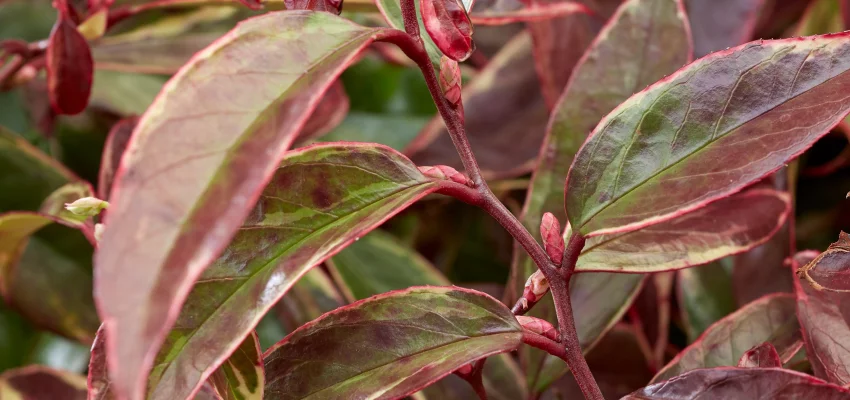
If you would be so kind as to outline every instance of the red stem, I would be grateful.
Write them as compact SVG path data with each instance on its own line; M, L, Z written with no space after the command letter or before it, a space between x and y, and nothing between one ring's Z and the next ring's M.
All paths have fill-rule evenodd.
M575 327L569 295L569 281L580 253L585 243L585 238L577 234L572 236L565 252L561 268L553 264L543 248L508 209L502 204L489 188L483 178L468 141L460 116L444 97L437 81L434 69L420 37L418 21L414 0L401 0L401 8L407 35L389 34L382 38L399 46L419 67L436 106L444 121L451 139L460 157L467 174L472 182L471 187L450 182L442 183L439 192L455 197L465 202L481 207L509 232L526 251L550 283L559 323L560 334L564 341L564 350L565 358L587 400L602 400L603 398L582 354Z
M550 354L560 358L569 363L567 352L561 344L543 336L529 331L525 330L523 331L522 342L531 346L545 351Z

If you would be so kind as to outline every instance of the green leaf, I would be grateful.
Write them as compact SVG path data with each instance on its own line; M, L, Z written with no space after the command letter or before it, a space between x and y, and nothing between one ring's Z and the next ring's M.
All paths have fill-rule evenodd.
M698 210L680 217L634 231L593 237L588 240L575 269L581 271L608 271L638 273L658 272L679 269L702 264L751 249L769 240L783 225L790 210L790 203L788 194L767 189L753 189L718 201Z
M0 196L0 212L11 211L36 211L44 199L61 186L71 181L77 180L73 173L58 162L31 145L23 138L0 126L0 192L15 194Z
M44 399L85 400L87 395L86 382L84 377L71 373L40 366L30 366L8 371L0 375L0 392L4 399L13 400Z
M632 230L673 218L729 195L780 167L801 153L843 119L850 109L846 93L850 92L850 34L841 34L756 42L706 56L633 96L602 120L576 156L567 183L567 211L574 229L587 236Z
M113 111L121 115L135 115L142 114L154 101L157 95L162 89L166 81L164 77L134 73L99 70L95 70L90 104Z
M526 201L522 218L523 224L539 239L539 225L544 212L553 212L561 221L566 219L563 209L564 195L564 183L572 158L584 141L586 135L600 119L636 91L674 71L690 59L690 46L685 18L675 0L629 0L622 5L608 23L577 66L565 91L554 109ZM583 297L573 299L577 329L584 349L595 343L610 326L621 317L640 287L643 277L602 273L577 275L571 287L584 293ZM529 376L533 390L541 391L566 371L563 362L538 350L522 348L521 353L528 353ZM527 277L537 269L522 249L517 249L513 266L512 287L516 293L520 293ZM549 297L532 310L532 314L555 322L554 308ZM587 287L596 288L596 291L582 291ZM548 359L544 362L540 361L541 356Z
M289 11L265 14L244 22L196 56L169 82L139 122L115 180L105 229L95 260L97 277L95 291L114 355L110 358L116 392L133 400L141 399L151 365L195 280L223 250L245 218L321 96L337 76L372 41L392 35L398 31L363 27L324 12ZM319 206L336 194L316 190ZM240 331L245 335L251 326L242 326Z
M796 315L796 303L793 294L780 293L766 296L747 305L710 326L700 338L681 352L653 378L652 383L663 381L694 369L737 365L738 361L746 351L765 342L770 342L777 349L783 362L788 361L802 346L802 339Z
M727 262L732 259L724 259L699 267L683 269L678 272L678 282L677 291L680 307L681 317L689 343L693 343L709 326L729 314L735 311L736 305L732 284L731 268L727 268Z
M382 231L373 231L344 249L330 260L331 270L350 301L364 299L377 294L423 285L447 286L451 284L442 274L423 257L412 249L403 245L391 235Z
M259 201L223 255L206 270L194 286L172 330L156 358L156 367L151 376L150 397L154 399L182 398L203 383L205 377L227 357L262 317L306 271L349 244L413 202L436 189L436 185L426 178L402 155L384 146L352 143L331 143L312 146L288 152Z
M422 388L470 361L516 348L521 342L521 328L509 310L497 300L480 292L453 287L419 287L376 296L329 313L297 330L266 353L265 362L268 379L266 393L277 399L332 398L359 398L388 399L401 398Z

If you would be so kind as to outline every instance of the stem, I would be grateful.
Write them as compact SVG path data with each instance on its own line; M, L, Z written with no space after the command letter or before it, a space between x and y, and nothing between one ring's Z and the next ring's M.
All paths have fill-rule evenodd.
M522 342L531 346L540 349L569 363L567 352L561 344L543 336L529 331L525 330L523 331Z

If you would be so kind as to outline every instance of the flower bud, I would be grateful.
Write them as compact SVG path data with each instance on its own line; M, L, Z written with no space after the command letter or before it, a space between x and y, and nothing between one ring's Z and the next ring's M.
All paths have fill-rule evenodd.
M457 62L445 56L442 56L440 66L439 82L445 98L455 107L462 106L461 90L462 78L459 66Z
M559 335L557 329L549 322L538 318L526 316L516 316L517 320L523 328L523 329L540 335L548 338L559 343Z
M424 175L433 179L448 180L468 186L470 185L469 179L463 174L454 169L454 168L443 165L436 166L428 166L418 167L419 171Z
M541 223L540 230L544 248L550 258L556 265L560 265L565 249L564 241L561 234L560 223L552 213L547 212L543 216Z
M92 197L83 197L71 203L66 203L64 208L74 214L84 216L94 216L99 214L102 210L107 208L109 204L108 202Z
M420 11L425 29L436 45L445 55L456 61L463 61L469 57L475 48L472 38L473 27L466 10L460 0L420 0Z

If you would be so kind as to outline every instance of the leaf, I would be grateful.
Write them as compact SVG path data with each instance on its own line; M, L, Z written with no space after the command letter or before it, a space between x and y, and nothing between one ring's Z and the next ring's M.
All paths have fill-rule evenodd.
M7 371L0 375L0 391L4 398L15 399L43 399L86 400L85 380L81 376L71 373L40 366L35 365Z
M347 247L331 259L331 271L350 302L390 291L405 289L413 286L424 285L447 286L451 284L430 262L412 249L404 246L391 235L382 231L373 231Z
M455 61L465 61L476 48L472 39L473 27L466 10L459 0L420 0L419 4L420 16L424 24L425 30L443 54Z
M123 116L129 116L143 113L153 102L155 98L165 84L165 78L158 76L119 72L103 70L96 70L90 103L94 107L102 108Z
M680 217L634 231L623 233L598 236L589 239L576 266L576 271L602 271L643 273L673 270L699 265L748 250L767 241L783 225L790 210L790 203L787 193L778 192L768 189L753 189L718 201L698 210Z
M84 372L88 361L89 347L51 333L39 330L18 313L10 309L4 304L0 304L0 358L0 372L17 367L33 364L38 364L71 372Z
M46 54L48 89L51 104L55 112L68 115L78 114L86 108L90 96L93 77L93 63L91 51L86 40L77 29L75 25L65 13L60 12L60 16L49 38Z
M263 399L264 378L261 349L256 334L252 332L239 346L235 352L210 376L209 385L215 393L214 399L225 400L259 400ZM101 327L98 331L92 347L87 379L88 393L88 400L109 400L117 398L116 394L111 386L112 383L107 370L106 337L105 329ZM195 399L204 399L203 389Z
M329 14L293 11L269 13L244 22L198 55L171 80L139 122L115 180L106 226L95 260L97 277L95 288L100 313L108 332L108 347L115 352L110 358L116 392L135 400L142 396L148 371L194 281L226 246L275 170L283 154L303 126L309 114L334 78L370 43L395 31L365 28Z
M262 353L256 333L252 332L235 351L210 377L210 381L224 400L262 400L265 382L264 369Z
M850 101L846 101L844 86L850 84L850 57L843 56L850 46L846 34L755 42L726 51L715 53L695 62L630 98L601 121L577 155L567 182L567 211L574 229L588 236L632 230L667 220L729 195L780 167L801 153L842 119L850 109Z
M133 131L138 123L138 117L130 117L121 120L114 124L110 130L105 143L99 172L97 197L101 199L109 200L113 181L120 163L121 158L125 151L130 140Z
M0 196L0 212L11 211L37 211L44 199L61 186L77 179L71 171L30 144L23 138L7 130L0 126L0 193L15 193L15 196Z
M804 36L840 32L844 30L844 25L840 13L840 6L839 1L821 0L814 0L807 8L795 31L795 35Z
M192 289L181 312L158 355L151 376L150 399L184 398L200 386L208 375L232 352L263 316L308 269L320 263L410 204L436 189L436 185L421 175L413 164L397 152L380 145L351 143L329 143L287 152L283 161L246 221L221 257L205 270Z
M399 240L384 231L376 230L364 236L344 249L332 258L330 264L332 274L346 296L351 301L364 299L378 294L420 285L449 286L451 282L428 261L413 249L403 245ZM483 383L489 395L495 399L511 400L526 397L527 390L515 364L508 356L501 355L487 359L483 373ZM423 391L427 398L445 400L451 396L456 399L464 399L463 394L475 396L467 382L447 377L437 383Z
M722 259L699 267L683 269L678 271L678 279L677 292L682 321L688 338L688 343L692 343L712 324L735 311L736 307L735 299L732 289L732 281L731 274L727 266L728 259Z
M548 114L540 94L530 48L530 39L527 34L521 33L509 41L476 77L462 91L466 132L479 164L487 179L514 177L529 172L540 148ZM458 169L462 167L450 138L441 119L436 116L405 149L417 165L445 165Z
M476 8L470 15L471 22L475 25L501 25L519 22L524 22L541 21L566 16L577 13L591 14L592 12L584 5L580 3L571 1L562 1L564 2L546 3L542 4L534 2L531 2L527 5L517 2L513 3L521 6L520 8L505 10L496 8L492 9L484 9Z
M678 398L747 399L755 398L788 399L808 398L821 400L843 400L850 397L850 392L843 388L833 385L799 372L773 368L714 368L691 371L667 381L650 385L623 398L623 400L648 400Z
M265 363L268 379L266 390L268 395L281 400L311 397L334 398L338 397L386 399L404 397L448 374L462 365L477 359L516 348L521 342L521 328L507 308L492 297L476 291L454 287L420 287L379 295L336 310L300 328L265 353ZM344 346L347 351L340 351L339 346Z
M830 382L842 385L850 384L850 352L846 347L846 341L850 334L850 314L844 305L849 295L844 291L847 287L847 271L850 267L848 263L850 256L847 248L850 238L846 233L842 232L837 242L832 244L826 251L798 270L795 285L797 297L797 311L805 342L808 358L815 375Z
M776 348L771 344L766 342L752 348L743 354L737 365L738 367L757 368L782 368L782 362Z
M553 111L545 141L540 150L540 159L532 179L521 219L526 227L537 236L538 228L544 211L552 211L560 221L567 218L563 211L564 183L573 156L583 142L585 136L599 119L640 88L671 72L689 60L690 46L687 36L685 18L673 0L632 0L624 3L601 32L599 37L575 68L570 82ZM602 273L577 275L571 287L585 296L573 297L573 307L580 339L585 350L599 339L622 315L635 296L643 280L642 276L625 276ZM526 278L536 270L536 265L516 246L512 273L513 289L521 291ZM556 365L554 377L541 376L531 379L533 390L541 390L565 371L563 362L547 355L547 364ZM540 315L551 322L555 322L554 309L547 298L548 315ZM529 363L532 378L541 364L535 361L533 356ZM644 49L650 52L646 59L653 62L640 62ZM581 28L581 20L575 20L575 29ZM540 356L542 352L530 350Z
M405 30L404 23L404 19L401 11L400 0L376 0L375 4L390 26L400 30ZM437 67L443 54L431 38L430 35L422 34L421 39L424 43L425 48L433 65ZM419 32L426 32L426 28L421 15L418 11L417 16L419 24ZM414 0L415 10L421 10L421 0Z
M764 0L684 0L687 9L693 36L695 57L699 58L713 52L726 49L749 41L753 38L753 34Z
M766 342L772 344L780 354L783 362L788 360L802 347L799 323L796 319L793 295L781 293L766 296L747 305L710 326L700 338L681 352L653 378L652 383L660 382L694 369L737 365L739 359L748 349Z
M301 326L319 317L323 314L345 305L347 302L336 288L330 277L320 268L314 268L309 270L287 291L285 296L275 305L272 311L278 318L281 327L285 332L265 347L267 348L281 340L289 333Z
M344 87L341 81L337 80L324 95L310 116L298 138L298 142L306 142L324 135L330 132L340 125L347 115L350 107L349 100Z
M194 54L215 42L225 32L213 32L211 33L192 33L163 37L108 37L95 45L92 49L93 58L98 69L130 73L163 74L173 74L178 72L181 67L189 61Z

